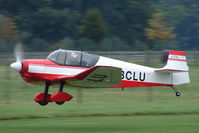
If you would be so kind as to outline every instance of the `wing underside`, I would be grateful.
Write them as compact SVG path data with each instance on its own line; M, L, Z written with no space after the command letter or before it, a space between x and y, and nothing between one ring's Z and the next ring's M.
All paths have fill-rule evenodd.
M95 66L81 73L69 78L67 77L62 77L57 80L60 80L65 81L67 85L79 87L97 88L103 87L107 87L115 85L117 85L121 84L121 75L122 69L120 68L105 66Z

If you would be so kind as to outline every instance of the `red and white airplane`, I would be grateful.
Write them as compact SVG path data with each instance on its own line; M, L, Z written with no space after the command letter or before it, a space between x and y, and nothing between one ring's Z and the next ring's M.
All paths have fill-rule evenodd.
M69 101L73 98L70 94L63 92L64 85L69 87L92 88L107 88L122 87L120 88L129 87L135 87L158 86L168 86L173 88L176 94L176 96L180 96L180 92L178 92L173 86L183 84L190 82L188 73L189 69L186 61L185 52L181 51L169 51L168 60L166 65L162 68L158 69L126 62L118 60L96 55L90 54L86 52L67 50L60 49L53 52L45 59L27 59L19 60L11 64L10 67L20 72L21 75L26 82L37 84L41 83L45 84L44 92L39 94L34 97L34 100L41 105L46 105L50 102L54 102L60 105L67 101ZM60 84L59 91L53 94L48 94L49 86L53 84Z

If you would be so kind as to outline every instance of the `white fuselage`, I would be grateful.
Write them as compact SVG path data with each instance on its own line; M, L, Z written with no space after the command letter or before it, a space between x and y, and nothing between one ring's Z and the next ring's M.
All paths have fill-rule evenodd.
M96 65L97 66L103 66L103 65L107 66L111 66L115 67L122 68L122 75L121 77L123 81L129 81L140 82L153 83L168 84L168 85L172 84L172 77L171 73L167 73L155 72L156 69L154 68L144 66L131 63L114 59L109 58L101 56L100 57Z

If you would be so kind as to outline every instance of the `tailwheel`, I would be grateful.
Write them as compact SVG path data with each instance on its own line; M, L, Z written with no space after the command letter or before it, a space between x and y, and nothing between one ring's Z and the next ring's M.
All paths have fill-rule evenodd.
M174 91L177 97L178 97L182 94L178 91L177 90L177 89L172 86L170 86Z
M178 97L182 94L180 92L176 92L176 96Z
M55 102L57 105L61 105L65 103L64 101L59 101Z

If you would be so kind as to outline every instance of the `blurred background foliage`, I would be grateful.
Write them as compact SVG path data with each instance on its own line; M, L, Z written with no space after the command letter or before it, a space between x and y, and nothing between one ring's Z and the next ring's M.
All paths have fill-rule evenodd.
M47 51L59 48L81 50L110 51L117 50L121 51L126 50L162 50L167 49L190 50L198 50L199 48L198 42L199 42L199 0L107 0L94 1L92 0L39 0L35 1L31 0L25 0L21 1L17 0L0 0L0 51L12 51L12 48L18 40L19 41L23 42L26 51Z

